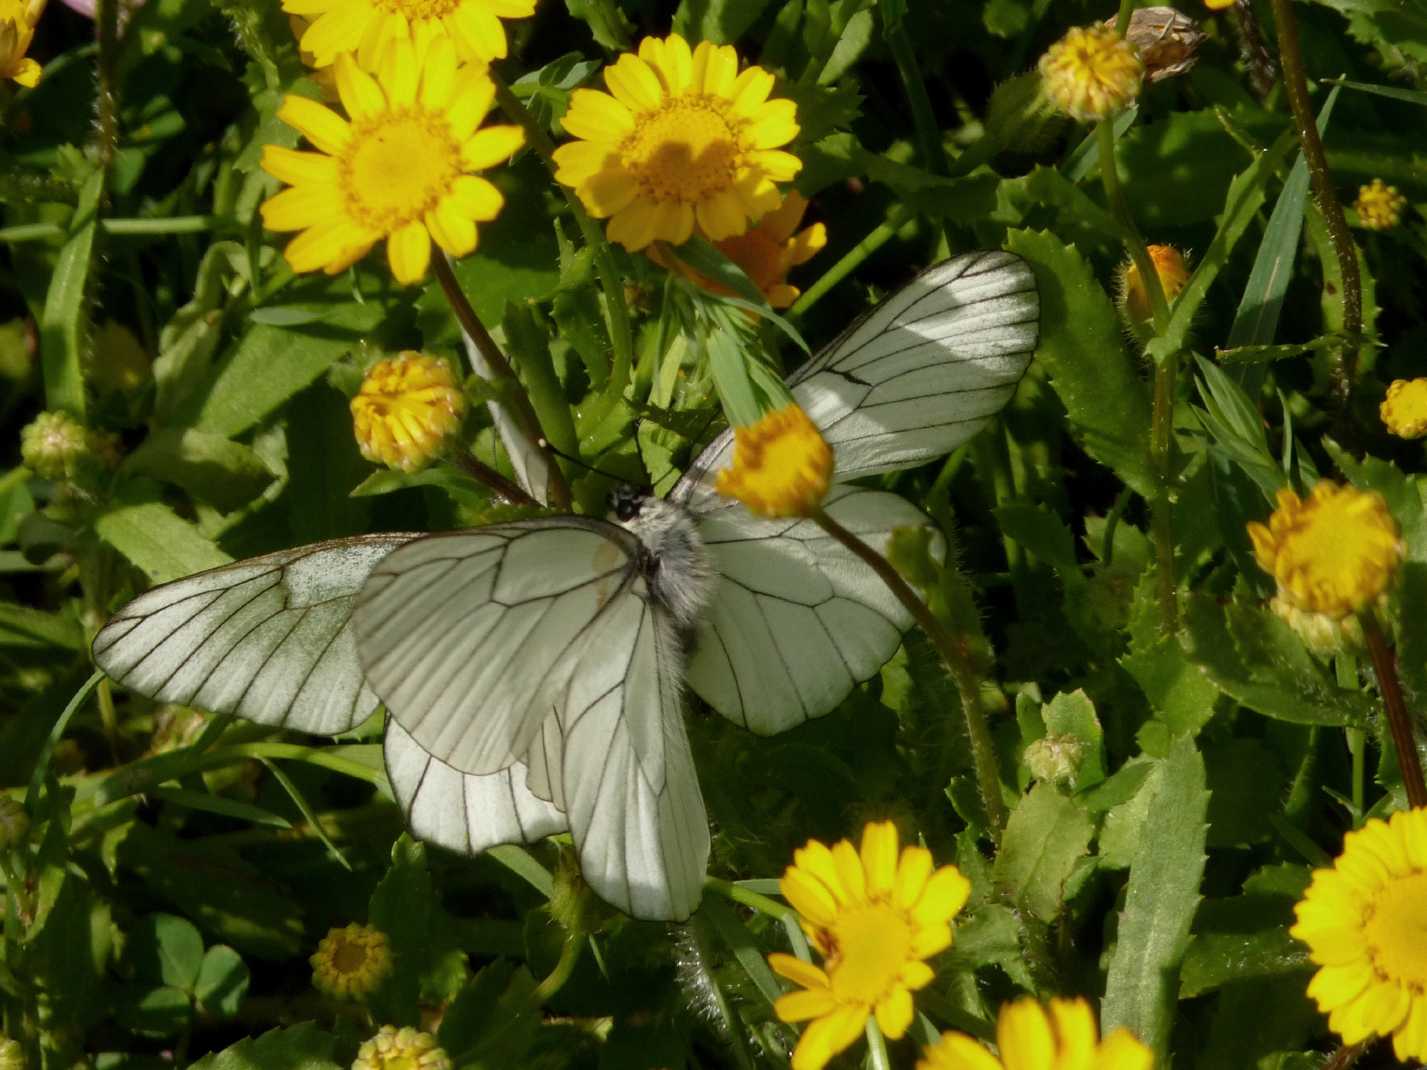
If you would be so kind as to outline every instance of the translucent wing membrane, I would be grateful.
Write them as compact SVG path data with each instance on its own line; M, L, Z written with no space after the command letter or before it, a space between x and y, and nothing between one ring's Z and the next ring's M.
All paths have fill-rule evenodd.
M387 726L384 749L389 781L414 836L461 853L474 854L501 843L532 843L569 828L564 815L554 804L536 795L527 788L528 767L521 761L500 772L483 775L465 774L428 754L394 719Z
M365 684L350 620L355 595L375 565L394 549L418 537L410 534L382 534L332 541L266 555L208 571L154 588L123 607L97 635L92 646L95 663L117 682L151 698L240 716L258 723L329 735L347 731L373 713L379 700Z
M1033 273L1020 257L995 251L962 255L928 269L853 326L789 379L793 395L835 449L837 479L845 480L919 464L949 452L980 430L1008 401L1031 360L1039 334L1039 303ZM713 473L731 462L732 435L725 432L704 451L672 494L697 514L719 506L712 489Z
M608 604L631 583L638 542L629 532L602 521L563 516L430 536L389 555L372 574L358 600L355 617L359 651L369 683L414 740L440 761L468 773L495 773L522 759L554 704L590 629Z
M763 521L740 509L727 509L704 516L699 529L719 574L717 589L700 626L688 674L689 685L725 717L760 734L776 733L833 710L857 684L873 676L896 651L912 619L876 574L810 520ZM881 552L894 528L927 524L926 515L897 495L855 487L835 487L824 503L830 515ZM938 556L944 551L938 535L935 550Z

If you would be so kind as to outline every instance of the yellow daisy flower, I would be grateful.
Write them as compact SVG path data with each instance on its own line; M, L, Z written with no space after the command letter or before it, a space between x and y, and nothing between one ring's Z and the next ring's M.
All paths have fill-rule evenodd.
M803 409L793 401L785 406L766 414L756 424L735 428L734 458L731 466L718 472L715 485L718 494L741 501L754 514L771 518L809 515L821 502L829 488L834 460L832 450Z
M1388 186L1379 178L1374 178L1370 184L1361 186L1354 207L1362 227L1378 231L1391 229L1399 224L1409 200L1394 186Z
M971 884L954 865L934 870L930 851L915 845L899 851L896 828L890 821L865 826L860 851L845 839L830 847L814 840L798 850L779 884L783 895L799 914L803 931L825 960L822 968L781 953L768 956L772 969L801 987L778 998L773 1010L785 1022L808 1022L792 1057L792 1070L818 1070L861 1035L869 1017L874 1015L883 1034L894 1039L904 1035L914 1016L912 992L925 987L934 976L925 960L952 945L951 919L967 901Z
M424 56L432 41L444 37L454 44L458 56L466 63L482 63L507 56L507 40L501 20L532 16L536 0L282 0L283 11L312 20L300 41L300 48L312 54L312 64L318 68L332 65L340 54L354 52L359 64L370 71L379 68L392 41L405 41L414 45L419 57Z
M1406 551L1382 495L1324 481L1317 483L1306 502L1289 488L1278 491L1278 506L1267 524L1251 523L1247 526L1259 565L1277 579L1279 595L1301 610L1339 619L1370 606L1388 588Z
M291 185L261 205L264 225L276 231L302 231L283 252L294 271L340 272L365 255L378 240L386 239L388 260L394 277L401 283L419 283L427 273L433 240L452 256L464 256L477 246L477 223L493 220L503 207L503 197L490 182L471 173L505 162L522 144L522 131L512 125L477 128L494 100L494 86L482 69L458 66L452 44L438 38L419 69L409 45L397 42L394 78L371 77L345 54L336 61L337 88L349 120L307 98L288 95L279 109L278 117L304 134L319 152L298 151L265 145L261 165L270 174Z
M340 998L360 999L373 993L391 972L393 964L387 935L374 928L354 923L342 928L333 928L326 934L309 960L313 970L313 985L328 995Z
M743 234L717 242L716 247L745 273L775 310L788 308L795 302L801 291L786 280L791 268L805 263L825 247L827 239L826 226L820 222L798 231L798 227L808 206L808 201L795 191L790 191L780 205ZM720 296L731 295L732 291L692 269L677 258L665 255L663 243L656 242L647 249L648 256L661 266L677 272L707 291Z
M439 455L449 437L459 428L466 410L466 401L447 362L413 351L403 351L394 358L380 361L368 371L357 395L350 401L355 436L362 455L369 461L407 472L417 471Z
M36 26L47 0L0 0L0 79L12 80L27 88L38 85L42 69L39 63L26 55Z
M999 1058L970 1036L958 1033L943 1034L937 1042L927 1048L916 1070L1151 1070L1153 1059L1150 1049L1122 1027L1100 1041L1094 1013L1086 999L1052 999L1047 1008L1028 998L1002 1005L998 1018L997 1039Z
M1134 100L1139 91L1145 69L1134 46L1119 36L1111 26L1073 27L1042 55L1038 65L1046 94L1059 110L1082 122L1095 122L1117 113Z
M577 88L562 122L566 132L579 140L560 146L555 153L558 181L573 188L590 214L610 220L608 236L634 252L659 239L680 245L696 232L715 242L743 233L749 224L779 206L777 183L789 181L802 168L799 158L781 149L799 133L793 101L769 98L774 75L755 65L740 72L734 48L702 42L691 52L685 39L674 33L666 38L644 38L636 55L628 52L603 71L608 92Z
M1385 400L1380 404L1380 417L1389 432L1396 436L1408 439L1420 438L1427 434L1427 378L1417 378L1410 380L1396 380L1390 384Z
M1345 837L1343 850L1330 868L1316 870L1302 900L1295 907L1297 922L1289 932L1308 946L1311 959L1321 967L1308 985L1307 993L1329 1017L1329 1027L1351 1045L1375 1035L1391 1037L1398 1060L1427 1061L1427 875L1427 809L1393 813L1388 821L1373 819Z

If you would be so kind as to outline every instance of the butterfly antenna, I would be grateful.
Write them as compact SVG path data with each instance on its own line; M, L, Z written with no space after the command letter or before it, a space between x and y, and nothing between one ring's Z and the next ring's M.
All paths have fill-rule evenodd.
M548 439L542 437L536 441L540 448L580 468L592 473L601 475L617 483L626 483L629 481L624 476L590 465L579 458L566 453L553 445Z

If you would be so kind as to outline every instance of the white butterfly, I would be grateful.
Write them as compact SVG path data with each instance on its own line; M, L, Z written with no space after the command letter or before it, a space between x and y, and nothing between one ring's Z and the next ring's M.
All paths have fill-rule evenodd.
M762 520L713 492L713 474L731 460L732 434L726 432L705 449L666 499L617 494L614 520L555 516L439 534L380 534L315 544L239 562L155 588L123 607L94 639L94 660L117 682L150 697L325 735L347 732L383 702L389 712L385 753L390 783L415 836L470 854L504 842L529 842L569 830L587 883L604 899L639 919L685 919L698 905L709 851L708 825L681 713L682 682L727 718L759 734L774 733L830 711L895 652L911 619L877 576L809 520ZM924 513L896 495L851 485L846 480L914 465L948 452L988 423L1012 395L1037 342L1039 305L1032 271L1013 254L988 252L963 255L928 269L791 377L792 393L836 450L835 484L823 504L838 521L880 549L893 529L928 523ZM517 476L543 500L541 461L517 457Z

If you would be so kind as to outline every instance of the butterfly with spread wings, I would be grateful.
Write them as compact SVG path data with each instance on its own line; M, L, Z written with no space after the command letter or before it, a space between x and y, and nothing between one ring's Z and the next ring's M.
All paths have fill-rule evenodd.
M553 516L438 534L373 534L267 554L159 586L121 608L93 641L94 660L114 681L149 697L324 735L347 732L383 703L389 714L384 749L390 784L415 836L463 853L570 832L587 882L602 898L638 919L684 919L699 903L710 846L708 824L681 712L684 683L722 715L758 734L775 733L829 712L894 654L911 617L875 574L809 519L760 519L713 492L713 475L732 459L733 435L726 431L706 448L665 499L620 492L611 519ZM893 530L929 522L911 502L848 481L914 465L947 453L986 425L1011 397L1038 343L1039 305L1034 277L1022 259L1000 251L965 254L928 269L838 338L788 380L793 395L835 450L834 484L823 505L834 519L881 551ZM521 482L543 499L542 456L512 449Z

